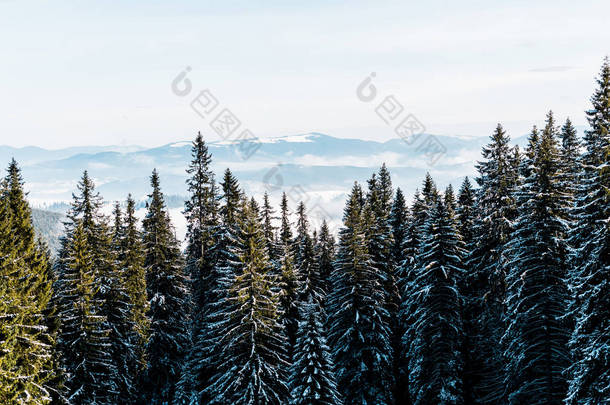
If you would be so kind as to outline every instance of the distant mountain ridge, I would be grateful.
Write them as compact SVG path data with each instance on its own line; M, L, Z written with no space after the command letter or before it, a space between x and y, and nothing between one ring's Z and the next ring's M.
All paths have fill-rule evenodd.
M243 160L235 151L234 144L219 141L213 138L207 142L214 158L213 166L218 175L227 167L231 167L246 186L256 182L261 183L265 172L281 163L285 178L306 179L315 187L318 182L344 185L346 181L351 184L353 180L361 180L366 168L376 168L384 161L403 178L409 170L418 175L427 170L441 173L449 169L459 177L467 172L474 160L466 154L478 154L486 139L466 139L443 136L436 137L448 152L433 166L427 166L425 157L412 146L398 138L383 142L339 138L317 133L311 133L262 140L260 147L248 160ZM14 156L21 166L34 203L69 200L72 187L85 169L90 172L107 199L124 198L124 194L130 191L142 198L147 191L147 178L153 168L157 168L165 180L165 191L171 194L184 194L185 167L190 158L190 141L182 141L152 148L133 146L81 147L51 150L34 147L18 148L0 146L0 161L8 162ZM322 173L332 168L332 172Z
M246 160L236 151L240 146L211 136L206 141L213 156L212 167L219 179L226 167L231 168L246 192L260 198L265 191L269 192L272 202L277 203L283 191L287 192L292 208L302 199L308 207L320 207L319 221L324 217L336 225L340 223L345 196L355 181L364 182L385 162L390 170L395 188L400 186L409 197L420 184L426 172L430 172L441 188L451 183L458 187L464 176L475 174L474 163L480 156L481 147L488 142L488 138L467 139L448 136L436 136L435 140L446 150L432 166L425 150L418 149L417 143L409 144L398 137L384 142L339 138L319 133L308 133L267 139L262 139L257 151ZM18 148L0 146L0 159L7 163L14 156L21 167L31 203L35 207L47 207L53 203L69 201L83 170L87 170L96 182L97 188L106 201L124 200L129 192L138 200L144 201L149 191L149 177L154 167L160 172L163 191L177 201L187 194L185 170L190 159L191 141L179 141L152 148L130 146L80 147L52 150L34 147ZM177 233L183 235L182 218L175 218ZM173 216L180 216L181 207L175 207ZM517 143L523 143L524 138L520 138ZM430 136L423 134L420 140Z

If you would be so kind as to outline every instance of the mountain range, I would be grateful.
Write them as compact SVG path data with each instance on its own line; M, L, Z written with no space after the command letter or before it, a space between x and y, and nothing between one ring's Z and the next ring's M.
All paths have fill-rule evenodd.
M228 166L239 180L247 194L260 198L265 191L269 192L272 202L278 203L282 191L286 192L293 210L302 199L310 210L312 226L317 226L325 218L335 225L339 224L346 194L355 181L364 182L385 162L391 172L394 185L402 188L408 198L421 183L426 172L430 172L440 188L452 183L456 189L466 175L471 176L475 173L474 164L480 156L481 147L488 142L487 138L465 138L446 136L421 135L417 142L408 143L398 137L384 142L339 138L319 133L309 133L260 140L251 155L243 156L239 144L211 139L205 139L213 156L212 167L219 180ZM154 167L159 171L163 190L168 197L178 235L184 234L184 224L180 213L186 190L186 168L190 160L191 141L180 141L157 147L125 146L81 147L51 150L36 147L14 148L0 145L0 161L6 165L13 156L20 164L32 207L61 212L65 210L83 170L87 170L96 183L98 190L107 201L124 200L129 192L136 200L145 201L149 188L149 177ZM434 142L433 150L424 145ZM517 143L523 143L524 137L517 139Z

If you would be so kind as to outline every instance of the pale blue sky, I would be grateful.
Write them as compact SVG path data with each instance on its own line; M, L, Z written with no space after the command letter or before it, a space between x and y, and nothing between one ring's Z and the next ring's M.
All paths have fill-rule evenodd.
M610 1L482 1L372 2L188 1L50 1L0 0L0 144L52 147L99 144L137 144L151 146L192 138L198 129L214 139L207 123L190 110L188 97L181 98L170 92L170 81L188 65L194 91L207 88L250 129L261 137L317 131L337 136L385 140L395 135L375 114L373 105L361 102L354 93L357 86L371 71L376 73L375 84L382 96L392 94L434 134L488 135L499 120L514 137L523 134L551 108L561 120L569 115L576 124L584 125L584 114L602 58L610 52Z

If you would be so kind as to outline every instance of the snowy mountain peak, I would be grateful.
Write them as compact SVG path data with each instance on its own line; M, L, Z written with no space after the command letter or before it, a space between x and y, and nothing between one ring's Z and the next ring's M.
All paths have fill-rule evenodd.
M313 132L311 133L300 134L281 136L262 139L261 138L261 142L266 143L286 142L299 143L307 143L312 142L321 137L326 136L326 135L318 133Z
M176 148L189 147L193 144L192 143L191 141L178 141L180 142L175 142L168 145L171 148Z

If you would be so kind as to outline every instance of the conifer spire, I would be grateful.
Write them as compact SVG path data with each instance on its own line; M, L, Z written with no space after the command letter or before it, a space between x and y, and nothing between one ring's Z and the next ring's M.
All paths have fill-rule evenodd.
M409 294L403 302L403 311L405 315L407 328L404 339L408 361L410 398L413 404L450 403L463 403L463 356L462 352L463 326L461 311L463 301L458 287L463 275L462 261L463 253L451 214L438 194L425 222L417 265L408 284Z
M102 278L106 280L109 274L106 244L109 234L101 212L102 200L86 170L77 186L78 194L73 194L73 200L65 227L65 233L55 271L58 275L57 286L55 290L58 313L61 323L58 339L58 347L60 351L62 364L66 371L66 396L69 401L77 403L111 403L116 401L119 394L119 387L116 380L117 367L112 360L111 326L104 307L107 288L101 282Z
M610 205L608 201L608 191L610 184L608 173L608 162L610 146L610 60L606 56L596 81L597 86L591 99L591 109L587 111L589 126L583 140L585 150L580 160L579 186L576 191L575 208L571 213L574 223L574 227L570 235L570 243L573 248L571 257L572 269L570 276L571 308L575 318L575 326L569 344L573 358L573 363L568 371L569 385L566 403L570 405L584 403L602 403L609 398L610 376L608 372L610 368L610 311L608 274L610 267L610 233L606 222L610 214Z
M189 314L187 306L188 288L187 279L183 272L183 260L166 207L163 194L161 190L158 172L154 170L150 179L151 189L146 215L142 223L143 227L142 237L145 255L144 264L146 271L146 281L149 303L150 332L146 351L148 363L142 386L142 390L146 397L146 402L154 405L172 402L189 342L188 327Z
M345 207L343 220L344 226L340 231L338 248L329 299L330 333L329 340L331 344L337 372L336 376L339 390L344 396L347 403L365 403L388 404L392 402L393 372L393 357L389 314L385 306L384 277L374 265L369 252L366 237L366 229L370 224L365 223L366 211L362 191L359 185L355 184Z
M267 256L264 235L257 213L252 210L249 204L242 203L238 242L236 246L237 260L234 264L234 276L230 282L228 292L219 309L223 315L218 317L219 322L212 326L219 329L217 346L218 355L223 361L218 366L205 393L209 398L209 404L243 403L250 404L283 404L288 395L285 370L287 366L285 340L280 322L280 313L277 294L272 289L271 265Z
M510 240L506 246L506 311L507 329L502 339L506 354L505 375L506 399L510 404L533 403L560 403L565 397L567 382L563 372L570 362L567 344L571 326L564 314L569 297L566 283L568 264L567 260L568 248L565 239L568 231L564 217L567 207L567 200L560 183L561 169L557 138L558 131L553 114L549 112L534 153L528 165L531 169L520 190L516 192L518 207L518 215Z
M471 348L465 350L470 356L466 358L465 371L465 402L479 404L503 404L504 386L502 368L504 363L503 350L499 343L504 327L504 302L505 296L504 249L512 231L512 225L516 215L516 207L513 193L518 185L518 174L514 150L509 147L510 138L499 123L490 138L490 143L482 148L483 160L476 165L479 174L476 180L479 186L477 193L477 202L478 214L475 219L474 230L474 241L469 251L465 284L465 298L466 306L464 319Z
M4 377L0 377L0 402L29 402L40 404L47 403L50 399L52 382L56 375L54 368L54 332L48 328L47 316L52 292L52 277L49 257L45 247L37 241L32 223L31 211L27 201L20 169L13 158L8 166L6 178L0 182L0 223L0 282L3 286L0 291L0 318L3 325L0 329L0 345L3 349L0 355L0 372Z

